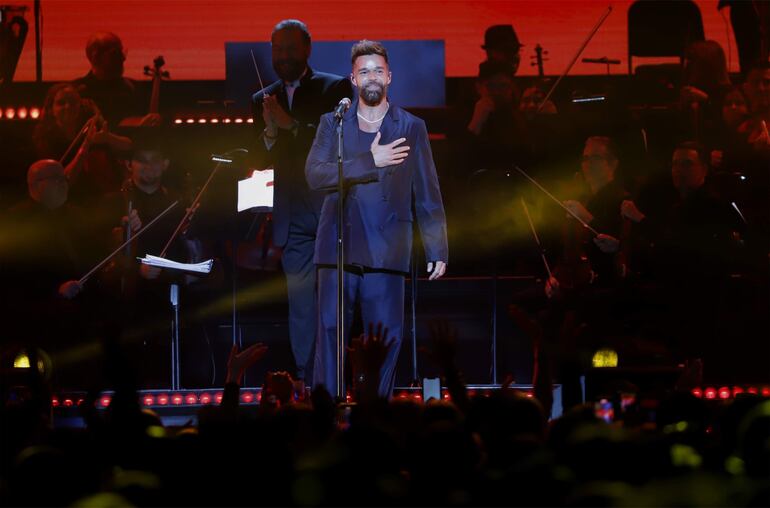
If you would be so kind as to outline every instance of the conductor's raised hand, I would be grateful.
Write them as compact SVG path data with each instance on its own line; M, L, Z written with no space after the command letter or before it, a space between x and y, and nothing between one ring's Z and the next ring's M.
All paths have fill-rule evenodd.
M381 133L378 131L371 145L371 152L373 156L376 167L384 167L399 164L405 160L408 154L410 148L408 145L398 146L405 142L406 138L399 138L388 144L380 145Z
M275 126L281 129L290 130L294 128L295 124L294 118L289 115L278 102L277 97L273 95L269 95L265 94L263 101L263 117L268 125L272 123L267 121L268 116ZM267 111L267 117L264 112L264 111Z

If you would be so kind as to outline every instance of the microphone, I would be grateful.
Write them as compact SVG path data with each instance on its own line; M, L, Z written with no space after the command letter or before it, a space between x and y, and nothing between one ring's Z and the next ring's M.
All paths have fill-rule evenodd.
M334 115L336 119L341 119L350 106L352 101L346 97L341 99L334 111Z

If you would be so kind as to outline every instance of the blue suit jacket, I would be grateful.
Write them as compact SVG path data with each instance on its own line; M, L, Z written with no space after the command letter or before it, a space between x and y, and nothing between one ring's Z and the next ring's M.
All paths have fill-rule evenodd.
M351 105L343 120L344 149L343 176L348 189L345 204L345 264L357 264L371 268L408 272L412 245L412 225L416 217L420 229L428 261L448 261L446 220L436 171L424 121L395 106L391 106L382 123L380 144L387 144L403 136L410 147L409 155L403 163L378 169L368 146L364 152L351 153L352 146L360 146L353 137L358 136L357 101ZM333 114L324 114L321 119L305 168L306 177L311 189L328 191L323 204L316 240L315 263L320 264L336 264L337 191L337 139Z
M288 237L289 224L293 220L310 228L309 234L314 234L324 194L310 191L304 176L304 164L315 134L321 115L332 110L343 97L352 97L352 86L349 79L336 75L314 71L308 67L308 71L300 81L300 87L296 89L290 110L283 80L274 82L252 96L252 109L255 127L260 135L257 145L257 152L262 154L265 163L274 165L275 171L275 182L273 216L273 241L280 246L285 245ZM265 126L262 116L262 101L265 93L276 96L279 103L299 124L296 135L288 131L279 129L278 139L268 152L261 135Z

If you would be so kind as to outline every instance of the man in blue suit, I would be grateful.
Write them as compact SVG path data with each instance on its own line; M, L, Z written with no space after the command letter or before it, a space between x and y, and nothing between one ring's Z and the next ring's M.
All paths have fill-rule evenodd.
M273 214L273 242L283 248L282 263L287 282L289 309L289 330L292 349L296 365L296 377L298 381L309 380L316 327L316 271L313 261L316 233L323 194L310 190L304 176L304 165L321 115L332 110L343 97L352 97L352 87L347 79L336 75L314 71L308 64L311 48L311 36L304 22L289 19L278 22L271 36L273 66L280 79L252 96L254 123L260 135L257 145L266 164L272 164L275 170L275 188Z
M343 118L344 150L343 174L347 189L344 198L345 256L344 281L346 306L345 327L349 327L355 304L360 303L364 323L382 323L389 331L390 345L380 375L379 394L388 397L392 391L396 365L402 337L404 306L404 280L410 264L413 220L417 219L425 248L430 279L435 280L445 273L448 256L446 221L440 190L425 123L387 100L387 90L392 78L386 50L380 43L363 40L353 46L351 82L357 87L358 96ZM318 266L319 296L319 318L313 381L334 391L336 384L336 306L337 302L336 239L338 195L337 141L333 113L322 116L305 168L306 176L312 190L327 190L322 209L316 243L315 262Z

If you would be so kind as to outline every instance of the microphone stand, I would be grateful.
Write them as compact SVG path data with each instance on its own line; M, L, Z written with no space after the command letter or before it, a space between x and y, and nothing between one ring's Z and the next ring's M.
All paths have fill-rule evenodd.
M336 119L337 125L336 129L338 149L337 159L338 173L338 182L337 187L338 195L337 218L337 288L336 323L336 351L337 355L336 370L336 394L338 401L345 402L344 371L344 353L345 349L344 316L344 237L343 233L344 223L344 206L345 194L343 175L343 117L341 113Z

